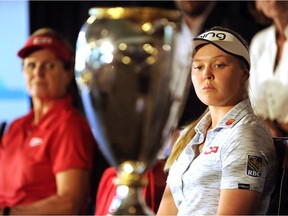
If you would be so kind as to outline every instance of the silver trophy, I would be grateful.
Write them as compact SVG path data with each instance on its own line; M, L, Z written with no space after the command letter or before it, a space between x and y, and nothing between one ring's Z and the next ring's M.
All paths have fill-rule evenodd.
M174 10L146 7L115 7L113 8L91 8L89 12L90 16L82 27L77 40L75 70L76 79L84 106L85 112L99 147L110 164L117 168L118 174L116 181L117 187L117 194L114 200L111 214L134 215L153 214L145 203L142 189L147 183L144 174L154 163L160 150L172 131L176 126L182 110L182 102L185 96L189 71L185 72L174 70L176 57L175 50L177 44L176 40L180 29L180 13Z

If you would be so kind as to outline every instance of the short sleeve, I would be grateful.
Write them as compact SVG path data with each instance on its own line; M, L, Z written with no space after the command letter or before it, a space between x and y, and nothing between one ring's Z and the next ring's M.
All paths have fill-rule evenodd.
M239 127L232 133L228 143L223 147L221 157L222 166L221 189L248 189L257 191L262 193L264 188L265 182L271 168L271 164L274 164L275 158L274 153L275 151L272 140L267 133L267 132L260 127L256 127L253 125L243 125Z
M96 147L96 143L88 123L85 118L79 115L72 116L71 115L60 125L55 134L52 146L50 149L50 156L53 169L53 172L56 173L63 170L71 169L75 168L91 170L94 152Z

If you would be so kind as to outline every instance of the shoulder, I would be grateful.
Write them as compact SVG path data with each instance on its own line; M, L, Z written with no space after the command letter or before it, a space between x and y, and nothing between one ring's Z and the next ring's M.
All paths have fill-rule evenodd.
M71 108L69 109L63 110L63 112L58 120L59 131L60 130L62 130L69 133L76 131L90 130L90 127L88 121L84 115L79 111L75 108Z
M228 137L227 140L232 143L235 143L236 145L241 144L242 146L249 145L253 144L258 146L266 145L270 148L273 144L273 140L269 130L268 129L260 118L254 114L253 109L248 101L244 101L235 108L235 120L236 118L235 124L232 124L231 127L227 127L228 131L227 132Z
M239 124L235 125L234 130L238 132L237 133L243 133L245 138L245 134L253 134L254 137L260 136L262 134L262 136L265 136L265 138L269 138L269 140L272 140L272 138L268 129L265 125L263 121L257 116L253 113L250 113L246 115L237 123Z
M273 139L268 129L262 121L255 116L251 114L250 114L246 116L231 130L233 130L231 134L230 139L231 142L241 146L246 150L250 149L254 149L258 151L269 152L274 152L275 150L274 146Z
M78 109L73 106L68 106L60 110L58 114L59 118L63 120L63 123L70 124L68 123L75 122L87 122L86 116L82 113Z
M20 129L21 126L27 123L32 121L33 115L32 111L27 114L23 116L19 117L12 121L13 122L8 123L8 129L14 129L12 128L18 129L16 128Z

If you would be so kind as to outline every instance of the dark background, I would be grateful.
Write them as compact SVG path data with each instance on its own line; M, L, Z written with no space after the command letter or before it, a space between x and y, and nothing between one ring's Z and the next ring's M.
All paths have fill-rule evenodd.
M43 27L50 27L60 32L67 37L75 48L76 41L80 30L82 26L89 17L89 9L93 7L123 6L145 6L160 7L174 9L175 7L173 0L163 1L116 1L118 0L110 1L100 1L94 0L96 1L29 1L30 13L30 33L34 32L37 29ZM237 14L246 16L254 23L254 19L247 9L249 1L220 1L221 4L225 11L229 12L230 14L234 14L237 19Z
M159 7L174 8L174 4L173 1L108 1L99 1L94 1L29 1L30 15L30 33L34 32L37 29L43 27L50 27L60 32L68 38L74 47L80 30L82 26L88 18L89 14L88 12L90 8L97 7L125 6L152 6Z

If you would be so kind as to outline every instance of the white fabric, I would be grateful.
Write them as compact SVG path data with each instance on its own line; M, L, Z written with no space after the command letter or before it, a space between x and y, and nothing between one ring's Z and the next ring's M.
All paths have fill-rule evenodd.
M169 183L175 203L178 208L178 215L216 215L219 199L221 189L234 189L246 187L250 189L263 193L256 214L263 215L266 213L269 203L271 194L274 187L274 180L276 168L276 155L273 142L269 132L262 122L253 113L249 100L245 100L238 104L231 110L225 116L214 129L208 132L202 151L198 157L194 160L194 147L204 142L206 131L210 124L211 120L210 113L206 114L196 127L196 134L171 167L167 181ZM248 161L253 157L263 162L256 163L258 168L251 170L248 166Z
M283 49L282 58L278 64L277 68L274 70L275 61L277 52L275 29L273 25L256 34L253 38L250 47L251 60L250 81L250 99L254 110L256 114L264 118L267 118L271 120L275 120L281 123L288 123L288 40L285 41Z

